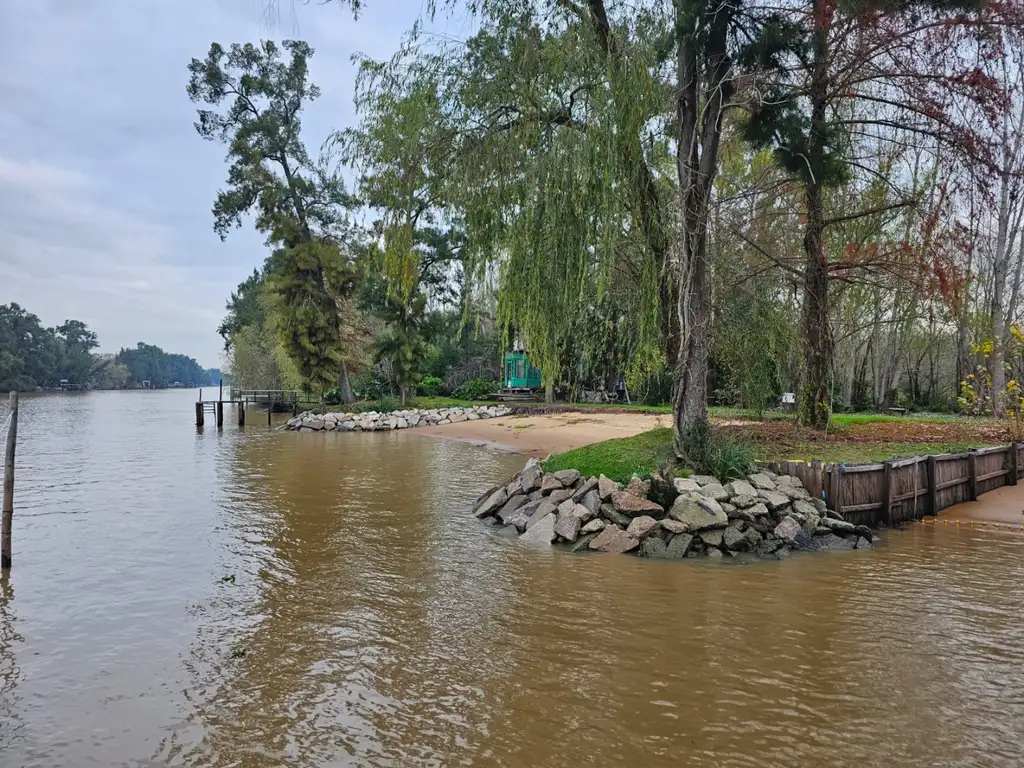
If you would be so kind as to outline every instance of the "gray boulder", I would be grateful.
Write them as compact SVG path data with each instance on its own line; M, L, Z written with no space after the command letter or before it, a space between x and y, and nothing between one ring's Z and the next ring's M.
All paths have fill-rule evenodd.
M608 526L597 535L589 544L589 548L597 551L617 553L625 553L637 548L640 544L639 540L629 535L624 531L614 526Z
M708 475L694 475L691 479L697 483L701 487L711 484L719 484L718 478Z
M714 529L702 531L698 535L699 537L704 544L710 547L719 547L723 544L724 529Z
M873 531L866 525L856 525L854 531L854 533L861 537L866 539L870 544L874 539Z
M597 518L591 520L581 527L580 533L585 535L598 533L606 527L606 523L602 520Z
M724 528L728 523L728 517L714 501L706 499L700 500L696 498L681 495L673 505L669 513L670 517L686 526L686 531L691 533L716 528Z
M511 538L519 536L520 530L514 525L505 525L497 530L498 535Z
M727 501L731 495L721 484L709 484L702 487L701 492L702 494L719 502Z
M566 500L572 497L573 493L572 489L567 489L561 488L553 491L548 494L547 495L548 500L557 505Z
M490 516L498 512L505 504L508 500L508 496L504 488L499 488L484 502L476 509L475 513L476 517L481 518Z
M611 480L602 474L598 479L598 492L602 501L608 501L613 493L621 490L621 484Z
M731 505L727 505L723 504L722 506L729 520L741 520L749 523L753 523L757 520L749 509L739 509Z
M526 495L520 494L511 497L508 500L497 513L498 517L504 520L506 515L527 504L532 503Z
M705 555L710 559L722 559L724 556L721 550L715 547L709 547Z
M792 505L794 511L802 515L807 519L815 518L816 519L820 516L814 504L807 500L795 500Z
M589 550L589 543L599 534L595 533L583 534L581 531L581 534L574 543L569 546L569 551L573 553L578 553L584 551Z
M655 536L651 536L643 540L639 548L639 555L643 557L656 558L665 558L667 555L667 546L661 538Z
M734 527L729 527L724 530L723 537L723 544L727 549L737 551L742 550L747 548L748 542L743 532Z
M822 549L838 549L851 550L855 549L855 542L843 538L833 533L830 533L814 539Z
M765 473L756 473L748 476L747 481L757 489L770 490L775 490L777 486L775 482Z
M784 494L771 490L761 490L758 495L767 505L772 511L780 509L790 503L789 497Z
M678 494L695 491L699 491L701 487L693 478L677 477L673 479L673 484L674 488Z
M641 498L627 491L616 491L611 496L611 502L618 512L632 518L644 515L659 517L664 516L664 509L658 504L645 498Z
M555 538L555 530L556 518L554 514L549 513L529 525L525 533L520 536L520 540L526 543L539 545L541 544L550 545Z
M579 471L575 469L566 469L552 473L554 477L560 482L563 487L568 487L573 485L581 476Z
M581 497L579 498L578 503L590 510L595 514L599 511L601 504L601 500L598 492L592 489Z
M631 521L631 518L618 512L613 505L609 503L601 504L600 515L612 523L618 525L623 528L627 527Z
M540 487L543 492L547 493L563 489L564 487L563 483L554 475L548 474L550 475L544 475Z
M627 528L626 533L635 538L642 540L646 538L654 531L658 528L658 521L652 517L647 515L642 515L633 519Z
M597 478L591 477L576 490L574 492L572 497L574 501L580 502L586 494L593 492L594 496L597 497L599 506L600 498L597 492L598 482Z
M854 533L857 527L852 523L842 520L837 520L826 517L821 520L822 525L827 528L836 533Z
M582 520L571 512L567 514L559 514L554 527L555 534L570 542L574 542L578 536L582 526Z
M637 475L634 474L627 485L623 490L639 498L647 498L650 491L651 484L650 481L645 481Z
M686 533L687 527L685 524L671 518L666 518L661 521L662 528L672 534L679 534Z
M747 542L746 549L755 552L764 540L762 534L752 527L749 527L742 533Z
M540 488L541 477L542 473L539 461L535 459L531 459L520 474L519 478L521 487L524 493L528 494Z
M546 505L543 504L538 506L526 524L526 530L530 529L543 519L548 514L556 516L556 509L552 509L550 504Z
M757 495L749 495L745 494L735 496L730 499L730 502L738 508L748 508L753 506L758 503Z
M734 480L726 486L732 496L745 496L755 497L757 493L756 489L747 481L743 480Z
M808 535L797 521L788 515L777 525L773 532L776 536L786 542L791 546L800 549L811 551L816 551L820 549L816 539Z
M686 533L682 533L672 537L667 546L665 556L671 558L681 559L686 557L692 545L694 539L693 535Z
M656 472L651 474L649 490L647 494L648 498L666 509L670 507L679 494L675 489L674 485L663 477L660 473Z
M864 549L871 549L873 546L871 541L861 535L857 540L855 547L859 550Z

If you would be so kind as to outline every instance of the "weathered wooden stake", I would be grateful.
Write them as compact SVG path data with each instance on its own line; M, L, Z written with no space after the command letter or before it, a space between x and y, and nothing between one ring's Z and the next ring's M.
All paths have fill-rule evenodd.
M18 409L18 395L17 391L11 391L9 396L11 412L6 444L4 472L2 512L2 522L0 522L0 569L10 569L12 565L12 537L14 481L15 456L17 433Z
M968 493L970 501L976 501L978 496L977 489L976 453L970 452L967 457L968 471Z
M886 461L883 465L883 494L881 519L891 527L892 523L892 467L891 462Z
M223 381L222 378L219 382L219 387L218 402L222 402L223 400Z
M245 410L244 403L239 402L237 406L238 412L238 427L245 427Z
M1009 463L1008 485L1017 485L1018 479L1018 445L1015 441L1010 443L1009 450Z
M938 510L937 507L937 461L935 455L929 455L927 459L928 504L928 508L931 515L935 516Z
M195 406L196 410L196 427L203 427L205 419L204 414L203 404L201 400L196 402Z
M216 404L216 424L218 429L223 428L223 401L219 400Z
M272 405L268 404L267 417L268 427L272 427Z

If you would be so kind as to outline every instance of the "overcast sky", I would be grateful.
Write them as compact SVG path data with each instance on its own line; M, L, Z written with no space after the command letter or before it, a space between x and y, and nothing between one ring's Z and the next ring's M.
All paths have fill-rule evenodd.
M383 59L391 55L422 10L424 0L371 0L357 21L338 6L278 0L279 12L268 19L267 0L0 0L0 304L17 302L50 326L74 317L98 332L103 352L144 341L195 357L203 366L220 366L222 342L216 332L228 293L266 257L262 239L249 228L236 231L223 244L212 230L211 204L226 177L223 147L200 139L192 127L196 109L185 93L188 59L203 56L213 40L226 44L269 38L304 38L315 48L310 75L324 92L304 118L305 139L314 150L331 131L355 120L352 93L355 68L349 59L356 52ZM435 25L463 37L468 19L435 21Z

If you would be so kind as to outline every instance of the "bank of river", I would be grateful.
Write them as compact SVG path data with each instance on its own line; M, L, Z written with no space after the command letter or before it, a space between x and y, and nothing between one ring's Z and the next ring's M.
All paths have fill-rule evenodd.
M24 398L21 425L14 573L0 589L0 764L15 766L415 766L469 764L480 766L935 766L1014 766L1024 742L1024 572L1021 537L1001 532L919 526L887 536L884 548L733 565L570 554L529 548L480 524L467 511L478 494L522 468L523 457L403 431L365 434L294 434L253 427L195 432L189 421L193 392L88 393Z

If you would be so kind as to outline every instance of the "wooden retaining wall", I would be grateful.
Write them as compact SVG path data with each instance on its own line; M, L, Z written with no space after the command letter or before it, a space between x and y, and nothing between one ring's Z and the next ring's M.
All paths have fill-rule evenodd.
M934 514L940 510L965 501L976 500L980 495L1004 485L1016 485L1024 469L1023 442L983 449L961 453L920 456L877 464L862 465L824 464L820 462L772 462L767 465L773 472L798 477L812 496L824 499L828 507L839 512L847 521L871 526L892 525Z

